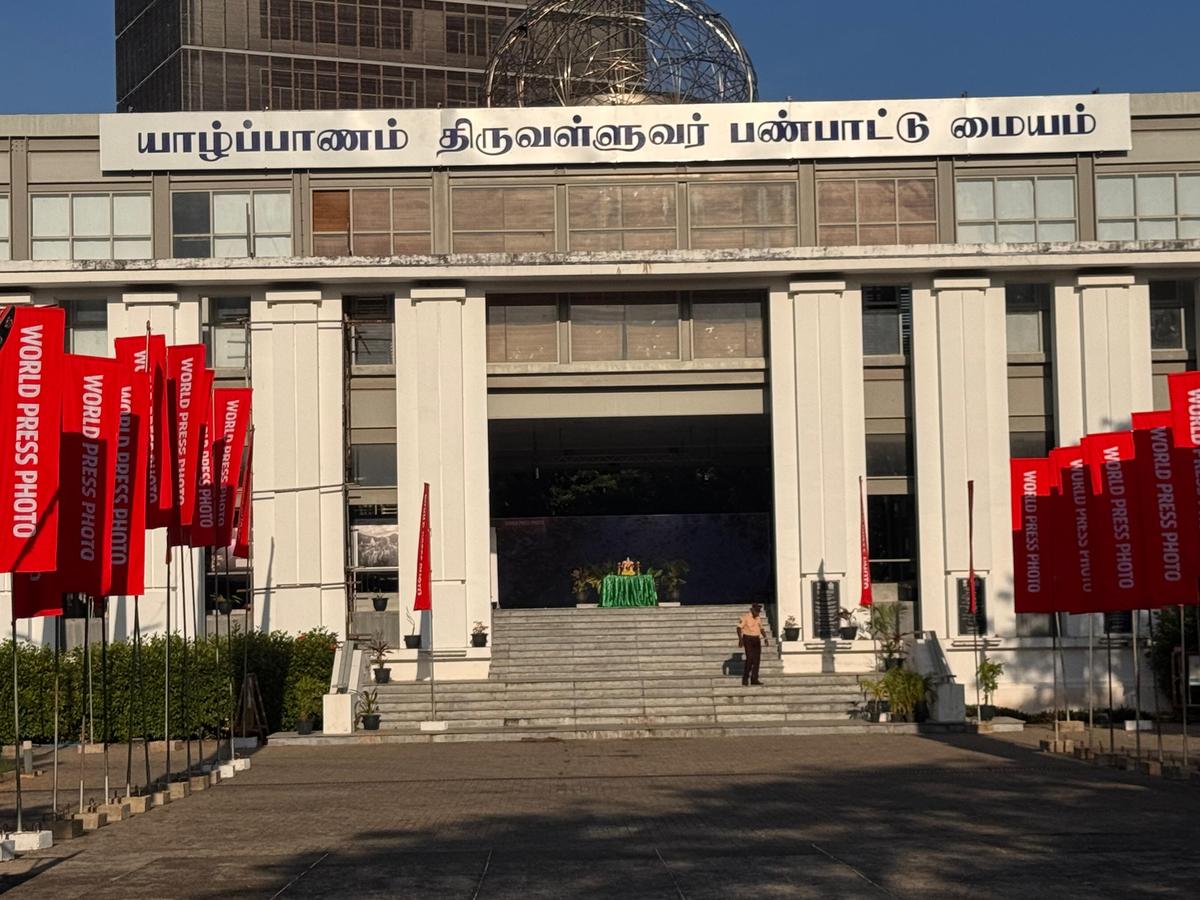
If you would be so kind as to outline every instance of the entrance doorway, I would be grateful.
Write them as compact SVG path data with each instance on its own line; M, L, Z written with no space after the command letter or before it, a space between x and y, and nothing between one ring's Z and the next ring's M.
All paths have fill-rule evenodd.
M499 605L503 608L564 607L597 600L594 583L576 597L580 574L599 578L627 557L641 563L644 572L657 571L660 601L677 601L687 605L768 602L773 598L771 441L768 416L753 415L494 420L490 423L491 513L496 533Z

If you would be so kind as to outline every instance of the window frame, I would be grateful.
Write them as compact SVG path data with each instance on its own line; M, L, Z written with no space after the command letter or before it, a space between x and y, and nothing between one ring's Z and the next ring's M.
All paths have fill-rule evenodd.
M670 233L673 238L671 247L661 249L675 250L680 248L680 225L681 207L678 186L675 182L659 181L635 181L631 182L610 181L574 184L568 184L566 191L566 236L568 252L625 252L626 237L630 235ZM572 214L573 205L572 195L579 191L612 189L617 188L620 207L619 214L620 223L617 227L575 226ZM650 188L667 191L674 204L674 222L669 226L626 224L626 202L624 194L626 189L635 190L640 188ZM621 247L617 249L605 249L579 248L575 246L576 235L612 235L619 236ZM654 252L638 250L629 252Z
M606 292L595 294L584 292L566 294L568 334L567 346L569 362L587 364L628 363L683 363L683 347L682 324L685 320L685 297L681 291L665 291L662 303L655 303L643 301L622 302L617 298L660 293L656 292ZM629 326L628 311L630 307L666 305L666 294L675 297L676 317L675 355L667 357L630 357L629 352L628 330ZM621 325L621 355L613 359L577 359L575 341L575 321L574 310L580 306L621 306L623 310Z
M1103 241L1185 240L1200 239L1200 209L1190 213L1180 212L1180 178L1195 178L1200 183L1200 171L1182 171L1162 172L1111 172L1103 174L1097 173L1095 180L1096 199L1095 204L1097 239ZM1145 178L1160 178L1169 177L1173 179L1173 201L1174 213L1170 215L1141 215L1138 209L1139 185ZM1101 209L1101 183L1115 181L1122 179L1131 179L1133 183L1132 215L1105 215ZM1141 235L1142 222L1174 223L1174 236L1169 238ZM1134 238L1104 237L1102 233L1105 224L1131 224L1134 229ZM1185 222L1194 223L1198 233L1191 237L1180 237L1181 227Z
M765 236L772 234L788 232L790 242L782 246L786 247L799 246L800 234L801 201L798 181L791 179L777 179L722 181L699 181L687 183L687 218L689 247L695 247L697 236L722 232L739 231L743 233L743 241L738 247L774 247L780 246L769 242L761 244L752 244L744 239L747 233ZM734 188L743 190L747 188L788 188L791 202L792 221L770 224L727 223L723 224L697 224L697 207L703 205L698 197L706 191L722 188Z
M434 233L433 220L433 189L431 184L415 183L411 185L372 185L328 187L315 185L310 191L309 228L310 251L313 256L324 255L317 252L317 240L323 238L345 238L348 256L356 256L354 241L356 235L377 237L387 235L389 239L389 256L428 255L432 254ZM388 230L355 230L354 225L355 194L364 191L388 191ZM347 193L347 231L317 231L313 219L316 203L316 194ZM395 205L397 192L423 192L429 208L428 228L424 230L396 229ZM429 250L424 253L397 253L397 239L402 237L428 237Z
M73 354L112 356L112 348L109 340L108 305L107 297L72 297L65 300L57 300L56 304L65 311L64 348L65 352ZM80 313L86 309L94 311L98 308L102 310L104 315L104 354L89 354L75 345L76 336L81 332L95 333L102 330L95 327L85 327L86 323L80 323Z
M1043 237L1041 229L1045 226L1070 224L1074 233L1068 242L1077 242L1079 238L1079 224L1080 206L1078 192L1078 182L1075 175L1063 173L1059 174L1025 175L962 175L955 178L955 243L972 245L995 243L1051 243L1064 242L1060 239ZM997 185L1002 182L1031 182L1033 190L1033 217L1001 218L998 214ZM1039 185L1049 181L1069 181L1071 185L1072 213L1070 220L1059 216L1041 216ZM970 219L963 218L958 186L968 183L990 183L992 216ZM1000 227L1030 225L1034 228L1034 241L1001 241L1000 236ZM990 241L967 240L962 235L963 226L970 227L991 226L993 237Z
M901 175L887 176L876 176L863 173L847 173L835 174L831 172L817 179L813 201L817 246L901 246L912 243L901 240L900 229L905 226L920 227L932 227L934 236L933 243L937 243L939 230L939 191L938 180L935 175L915 172ZM893 220L873 222L862 220L860 204L860 185L867 183L891 183L896 201L896 214ZM900 214L900 183L910 181L923 182L933 188L933 218L902 221ZM849 183L854 186L854 216L852 221L824 221L822 214L822 184ZM891 244L875 242L864 243L862 239L862 228L877 228L893 227L896 240ZM851 244L825 242L822 237L822 229L855 228L855 242Z
M235 189L225 188L183 188L170 190L171 242L172 258L190 259L280 259L295 256L295 203L291 187ZM228 196L246 195L249 199L250 227L249 233L216 232L215 205L217 195ZM203 194L208 196L208 232L177 232L175 225L175 197L190 194ZM289 228L288 232L270 231L259 231L257 222L256 197L261 194L287 195L289 204L288 222ZM258 256L257 243L259 239L277 238L286 237L289 243L289 253L284 256ZM216 240L222 239L246 239L248 256L215 256ZM208 239L208 251L206 255L175 257L176 243L179 239L191 240Z
M11 198L8 193L0 193L0 261L10 261L12 251Z
M110 191L98 190L80 190L76 191L57 191L31 192L28 199L29 211L29 242L31 260L54 261L84 261L100 259L114 261L155 259L154 247L153 192L149 190ZM108 230L106 235L77 235L75 229L75 201L76 197L106 197L108 204ZM39 199L65 198L67 209L67 235L38 238L35 232L36 224L35 208ZM149 204L148 232L134 234L116 234L116 197L133 197L144 198ZM76 245L81 242L98 242L106 239L108 246L108 255L100 257L79 257L75 255ZM148 253L143 256L115 256L115 246L118 241L135 241L148 243ZM38 243L67 243L68 256L38 257L36 251ZM11 235L9 239L11 255Z
M206 348L206 365L217 372L219 377L245 376L249 371L250 351L250 344L248 336L248 324L251 316L252 298L248 295L213 295L202 298L202 340ZM247 335L244 347L245 357L243 365L234 367L224 366L216 366L216 344L215 337L222 324L217 314L221 302L245 301L245 317L243 321L243 331Z

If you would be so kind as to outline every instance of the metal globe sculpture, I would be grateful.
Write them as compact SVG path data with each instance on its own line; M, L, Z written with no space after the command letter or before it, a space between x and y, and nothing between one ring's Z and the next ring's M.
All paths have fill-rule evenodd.
M725 19L702 0L539 0L509 26L497 45L487 70L486 103L493 107L528 107L673 103L743 102L757 100L757 76L748 54Z

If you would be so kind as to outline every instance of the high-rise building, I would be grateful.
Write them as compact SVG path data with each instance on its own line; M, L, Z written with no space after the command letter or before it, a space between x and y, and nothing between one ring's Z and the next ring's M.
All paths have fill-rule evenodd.
M484 72L491 50L509 24L528 5L527 0L459 0L175 0L116 0L117 111L149 111L459 107L480 104Z

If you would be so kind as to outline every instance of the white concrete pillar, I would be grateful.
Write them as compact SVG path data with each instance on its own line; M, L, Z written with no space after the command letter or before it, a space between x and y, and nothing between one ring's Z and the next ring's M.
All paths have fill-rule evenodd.
M344 636L346 627L345 548L344 346L341 296L335 289L271 291L251 302L251 378L253 386L254 466L254 505L253 516L254 614L257 628L301 632L318 625Z
M840 583L841 605L856 609L859 599L859 477L865 474L865 426L860 292L841 281L795 281L770 293L770 328L771 402L773 445L775 541L778 614L780 624L792 615L801 625L802 640L815 637L811 611L812 584L822 579Z
M483 622L490 632L490 540L485 296L475 288L447 286L412 288L395 296L396 332L398 506L402 603L412 604L423 484L429 483L431 504L432 630L427 620L423 625L439 678L486 677L491 648L470 648L473 622ZM427 669L417 666L417 677L427 677Z

